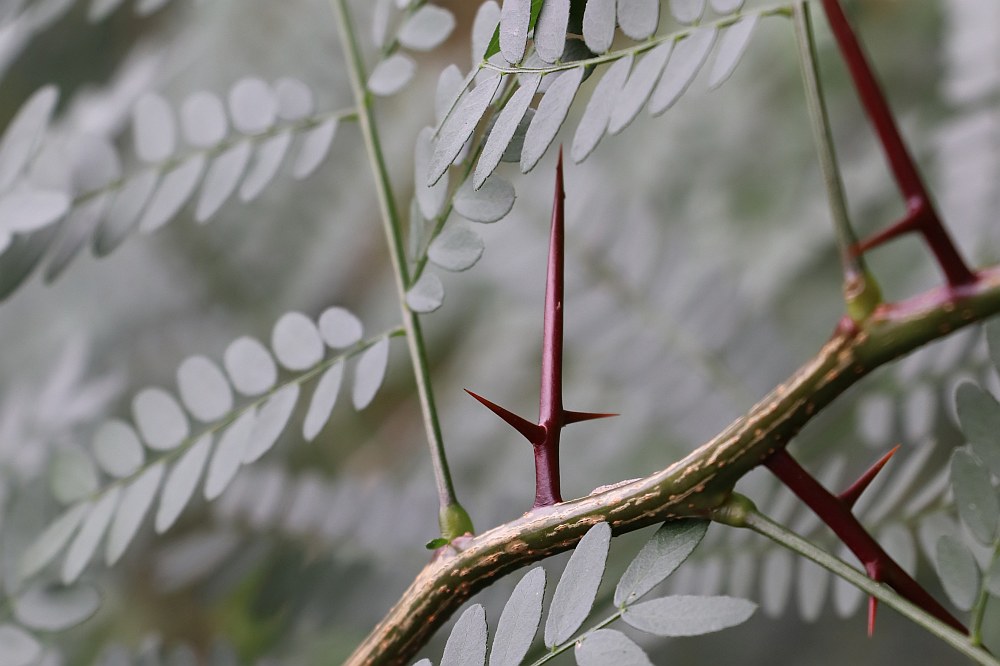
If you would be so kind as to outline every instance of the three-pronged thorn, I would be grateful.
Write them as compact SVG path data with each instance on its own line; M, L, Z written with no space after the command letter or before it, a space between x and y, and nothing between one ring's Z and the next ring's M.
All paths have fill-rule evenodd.
M533 508L552 505L561 501L559 470L559 454L560 434L563 426L583 421L609 417L617 414L580 412L565 410L562 401L563 313L565 234L562 148L560 149L556 172L555 198L552 215L543 325L542 365L539 419L537 425L470 391L466 391L525 437L533 445L536 476L536 490Z

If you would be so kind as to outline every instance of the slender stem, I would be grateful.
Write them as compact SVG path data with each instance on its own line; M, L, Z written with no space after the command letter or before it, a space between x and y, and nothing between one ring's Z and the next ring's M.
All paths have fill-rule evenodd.
M372 98L365 88L366 75L360 50L345 0L331 0L332 8L337 16L342 48L347 61L351 87L359 113L358 119L373 175L380 212L388 245L409 352L413 367L442 513L458 504L446 457L441 430L432 392L427 354L418 317L406 305L406 294L409 284L409 277L399 215L396 207L372 109ZM460 536L457 534L442 534L446 537Z
M981 588L975 604L971 610L970 624L969 633L972 644L978 646L982 646L982 625L984 620L986 608L989 600L990 592L985 583L984 583ZM994 545L993 554L989 561L994 561L1000 558L1000 539Z
M863 573L757 511L750 511L745 514L744 521L746 527L809 559L887 605L950 645L957 651L984 666L1000 666L1000 662L984 650L971 644L967 636L944 623L905 599L887 585L874 582Z
M810 9L808 3L803 0L794 5L793 16L799 54L799 60L814 141L827 192L828 200L845 274L860 274L865 271L864 258L850 250L858 241L850 221L823 91L819 83L820 76Z
M858 40L844 13L839 0L822 0L822 5L839 48L848 68L863 106L875 129L906 206L907 214L902 220L873 238L859 245L858 250L862 251L904 233L919 232L936 258L950 285L954 287L970 284L975 281L975 276L965 263L938 214L913 160L906 147L881 88Z
M583 640L590 634L597 630L604 628L621 618L622 614L621 609L590 628L581 636L571 639L560 645L553 648L533 662L529 666L539 666L551 660L572 648L578 643Z

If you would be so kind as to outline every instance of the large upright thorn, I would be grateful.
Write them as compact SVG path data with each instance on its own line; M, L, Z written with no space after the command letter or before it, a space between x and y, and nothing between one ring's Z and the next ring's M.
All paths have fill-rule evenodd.
M919 232L934 255L950 286L955 287L974 283L977 277L967 266L941 220L899 131L880 86L857 38L844 13L839 0L821 0L836 41L849 70L863 106L874 127L902 196L907 210L904 218L879 234L856 246L856 252L863 252L905 233Z
M568 411L563 409L562 394L564 261L565 249L563 167L562 150L560 146L557 169L550 237L543 324L542 367L538 425L533 423L470 391L465 390L472 396L513 427L533 445L536 476L536 490L533 508L552 505L561 501L559 470L559 446L561 429L566 425L583 421L615 416L616 414Z

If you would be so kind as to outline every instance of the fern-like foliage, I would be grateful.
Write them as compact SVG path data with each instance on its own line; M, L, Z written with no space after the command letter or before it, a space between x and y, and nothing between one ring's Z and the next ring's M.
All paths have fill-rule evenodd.
M50 282L61 274L89 240L97 257L113 252L135 228L149 234L173 220L190 200L195 200L193 216L204 224L236 193L244 203L256 199L278 173L288 154L293 178L306 178L325 160L340 121L355 115L351 109L325 113L316 112L313 91L296 79L282 78L270 85L258 78L245 78L232 85L225 103L212 92L190 94L177 113L164 98L150 92L136 102L132 118L132 142L139 167L136 173L123 175L122 159L109 139L88 134L63 141L42 141L59 96L53 86L40 89L23 106L0 141L0 299L12 294L49 252L45 278Z
M612 533L606 523L598 523L582 538L568 561L549 602L543 637L544 652L533 664L543 663L573 648L577 663L583 666L617 663L638 665L651 663L642 648L624 633L606 627L619 620L640 631L660 636L691 636L715 632L743 623L754 613L756 605L746 600L729 597L678 596L639 601L675 572L700 543L708 527L705 521L683 520L664 524L643 547L621 577L614 591L615 612L583 631L579 631L591 614L603 577ZM520 580L503 609L489 651L489 666L516 666L524 662L533 644L543 614L546 579L544 568L532 569ZM484 608L476 603L463 612L452 629L440 661L441 666L487 664L488 630ZM432 666L430 659L423 659L415 666Z
M60 451L51 468L54 495L68 507L21 556L19 574L22 580L36 575L69 545L59 576L65 585L74 582L88 565L106 535L105 561L109 566L117 562L132 541L157 496L160 500L155 522L159 534L173 526L204 476L203 495L211 501L223 493L241 466L256 461L276 444L299 400L303 383L319 376L303 425L303 438L313 440L322 430L337 400L347 360L358 355L351 394L353 408L360 410L369 404L382 384L388 360L389 340L396 330L363 339L361 322L344 308L330 308L321 315L317 324L301 313L287 313L276 322L270 339L274 355L258 340L246 336L233 341L224 354L225 373L208 358L197 356L185 360L176 371L180 401L168 390L152 386L137 393L132 400L132 423L112 419L99 426L89 451L82 448ZM326 347L339 351L328 357ZM239 405L233 392L244 397ZM192 428L191 419L204 425ZM280 377L279 364L288 374Z

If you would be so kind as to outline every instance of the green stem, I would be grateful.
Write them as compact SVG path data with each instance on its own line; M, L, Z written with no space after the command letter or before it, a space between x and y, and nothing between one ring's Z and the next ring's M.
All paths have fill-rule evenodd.
M974 606L971 610L970 625L969 629L970 635L970 640L973 645L982 646L982 626L990 593L984 581ZM1000 539L994 545L993 555L990 561L994 561L1000 558Z
M808 3L802 0L794 5L793 16L798 47L800 65L814 141L823 177L845 277L845 293L849 313L856 322L866 318L881 300L879 289L866 267L863 257L852 250L858 241L850 220L824 96L819 81L820 74L810 11Z
M956 650L982 666L1000 666L1000 662L984 650L972 644L967 636L946 625L899 595L887 585L874 582L863 573L755 510L742 512L744 526L809 559L895 610L950 645Z
M586 638L590 634L611 624L621 618L622 610L620 610L603 620L589 629L582 635L567 641L561 645L554 647L541 657L535 661L529 666L539 666L553 659L573 647L578 643Z
M406 305L406 291L410 285L400 219L392 193L389 176L380 144L372 107L372 97L365 88L366 74L360 50L345 0L331 0L331 5L337 17L342 49L348 64L349 79L358 110L358 120L371 167L384 230L388 244L402 318L415 377L441 509L442 536L449 539L471 530L471 524L457 500L446 457L441 430L431 387L429 365L419 319ZM464 530L456 534L455 529ZM465 518L456 520L456 516Z

